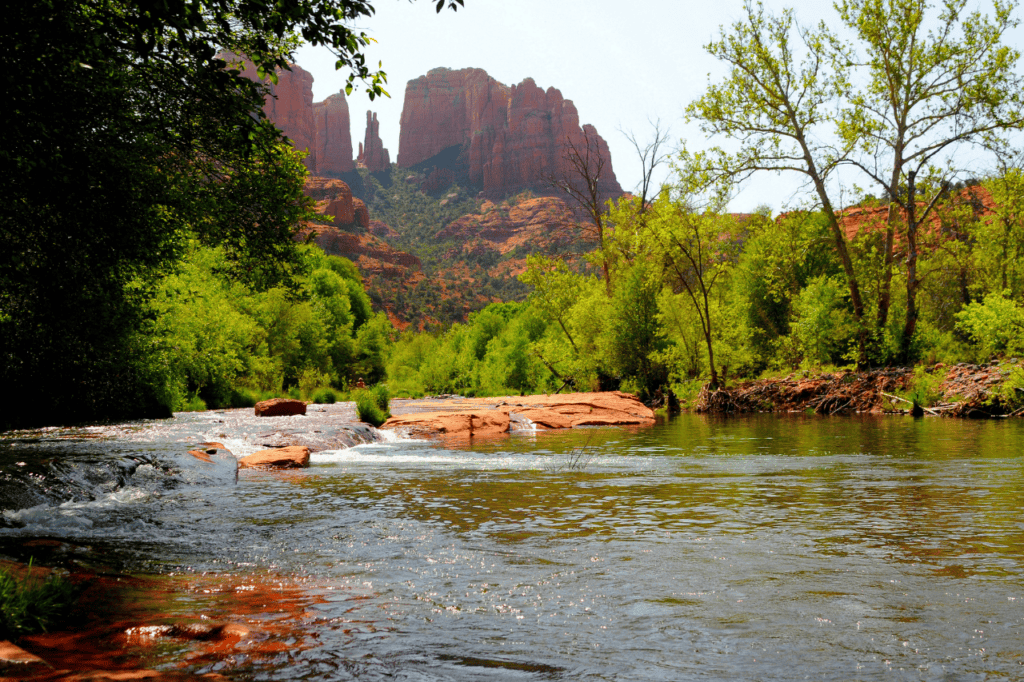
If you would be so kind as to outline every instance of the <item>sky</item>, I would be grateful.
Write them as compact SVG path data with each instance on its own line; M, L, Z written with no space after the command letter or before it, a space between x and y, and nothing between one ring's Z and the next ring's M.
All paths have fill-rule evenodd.
M481 68L501 83L512 85L532 77L540 88L555 87L576 105L582 123L592 123L609 144L615 174L624 190L635 190L641 178L641 165L626 133L633 133L641 142L650 138L652 120L670 130L673 147L685 140L689 149L703 149L724 141L708 141L695 125L684 122L686 104L701 96L710 80L720 80L727 70L703 48L720 30L743 17L743 0L686 1L661 0L466 0L464 9L436 13L434 1L375 0L376 14L358 26L378 42L366 50L369 64L383 63L391 97L369 101L364 88L349 96L354 149L363 138L365 110L377 111L381 137L393 160L397 157L400 119L406 83L436 67ZM745 212L766 204L776 212L799 204L807 189L798 176L762 175L737 190L729 209ZM314 101L320 101L344 87L348 73L334 71L334 58L324 49L305 45L297 51L296 62L314 75ZM790 2L801 24L835 23L835 14L829 2ZM766 7L779 12L784 5L765 0Z

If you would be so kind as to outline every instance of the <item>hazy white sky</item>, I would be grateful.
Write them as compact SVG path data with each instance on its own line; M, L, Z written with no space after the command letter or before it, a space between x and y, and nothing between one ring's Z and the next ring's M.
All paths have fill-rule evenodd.
M435 13L433 1L376 0L376 14L360 27L379 42L366 52L372 64L382 60L391 97L370 102L363 89L349 97L354 149L363 138L366 109L378 112L381 136L393 159L397 158L400 120L406 82L440 66L454 68L479 67L507 86L531 76L542 89L553 86L576 105L582 123L592 123L610 145L615 173L624 190L633 190L641 178L635 151L621 131L631 131L644 140L651 129L647 119L658 119L671 130L674 145L683 137L691 148L709 146L695 126L684 124L684 106L701 95L710 77L720 78L726 70L702 49L723 24L730 24L743 16L742 0L691 2L668 0L466 0L464 9ZM776 211L800 198L801 186L797 177L767 175L752 182L732 202L731 210L744 211L766 203ZM343 88L347 74L334 71L332 57L326 50L305 46L298 51L297 62L314 75L314 99L319 101ZM835 22L830 2L801 1L788 3L764 1L774 11L793 5L800 23Z

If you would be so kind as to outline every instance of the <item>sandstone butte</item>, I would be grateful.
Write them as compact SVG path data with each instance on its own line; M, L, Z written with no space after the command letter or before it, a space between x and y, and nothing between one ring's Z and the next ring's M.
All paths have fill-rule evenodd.
M384 148L379 132L379 124L376 113L367 110L367 121L364 142L360 143L357 161L362 164L372 173L378 173L390 169L390 158L388 150Z
M457 165L467 173L469 182L491 196L507 196L528 188L547 189L547 178L567 172L563 151L567 138L577 145L582 144L584 134L575 105L552 86L543 91L530 77L513 87L504 86L481 69L452 70L440 67L408 82L403 107L397 164L404 168ZM587 126L587 134L594 141L605 163L600 190L607 198L623 193L615 177L607 145L592 126Z
M295 148L309 153L304 162L312 173L335 175L351 172L355 169L348 104L343 90L318 103L313 102L312 86L314 79L310 73L296 64L290 64L288 69L278 69L277 75L279 81L275 84L266 79L269 92L264 105L264 113L289 139ZM239 62L237 57L222 52L222 59L243 66L240 74L252 80L258 79L255 69L248 60Z
M455 401L443 411L415 412L392 417L382 425L381 429L399 429L415 436L426 437L436 436L485 437L507 433L512 423L528 420L541 429L560 429L588 425L651 425L655 421L653 411L641 403L635 396L617 391L612 392L541 395L504 398L467 399Z

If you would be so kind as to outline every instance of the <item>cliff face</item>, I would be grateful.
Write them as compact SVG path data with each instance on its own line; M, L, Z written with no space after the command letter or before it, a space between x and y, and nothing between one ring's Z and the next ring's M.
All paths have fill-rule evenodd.
M313 173L340 174L354 170L353 153L350 128L350 119L348 105L343 90L312 106L315 119L315 131L316 139L315 158L307 159L307 165Z
M492 142L496 127L503 124L510 89L498 82L481 69L466 69L455 71L439 67L407 83L400 128L398 166L411 168L452 147L464 148L467 152L474 137L480 137L473 149L478 152Z
M367 121L364 141L360 146L358 160L372 173L382 172L390 168L390 159L388 150L384 148L379 132L379 124L376 113L367 110Z
M343 181L331 178L308 176L304 192L316 201L318 211L332 222L307 223L297 237L299 241L305 240L312 232L312 240L329 254L343 256L354 262L364 276L368 278L378 275L385 278L403 280L418 274L421 263L417 257L392 248L377 236L366 231L371 225L368 210L364 202L353 197L349 186ZM388 227L380 223L377 230Z
M530 78L510 88L496 81L480 69L435 69L407 84L401 126L398 166L409 167L434 165L448 168L467 177L469 182L492 196L509 195L528 188L548 190L547 178L562 176L571 170L563 159L567 139L578 147L584 144L584 129L593 148L603 159L601 187L606 196L618 196L622 191L615 178L607 145L592 126L581 128L576 107L555 88L542 89Z
M278 83L266 82L269 92L264 105L264 113L289 138L296 149L309 153L304 162L313 174L341 174L355 169L351 139L350 117L347 102L343 90L319 103L313 103L312 85L314 80L311 74L296 64L290 64L290 70L278 70ZM244 61L242 75L252 80L257 80L256 70L250 62ZM222 57L230 62L239 59L226 53Z

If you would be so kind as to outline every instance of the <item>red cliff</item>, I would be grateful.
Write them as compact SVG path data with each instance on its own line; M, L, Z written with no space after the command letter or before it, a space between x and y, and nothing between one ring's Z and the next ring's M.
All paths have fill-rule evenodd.
M308 153L305 164L313 174L342 174L354 170L349 111L343 90L321 102L314 104L312 90L313 76L299 65L291 64L289 68L277 71L278 83L266 82L269 92L264 105L264 113L289 139L296 149ZM247 60L241 63L242 75L252 80L258 79L255 69ZM238 67L238 58L224 53L221 57Z
M344 92L340 91L321 102L313 105L315 120L316 143L314 163L307 162L311 172L325 174L342 174L354 170L353 151L351 138L349 110Z
M584 138L584 129L604 161L602 192L610 197L619 195L622 191L615 178L607 145L592 126L581 128L576 107L555 88L542 89L530 78L510 88L496 81L480 69L435 69L407 84L401 126L398 165L403 167L428 166L446 167L466 175L469 182L491 195L509 195L528 188L549 190L548 179L568 172L563 156L567 139L579 147Z

